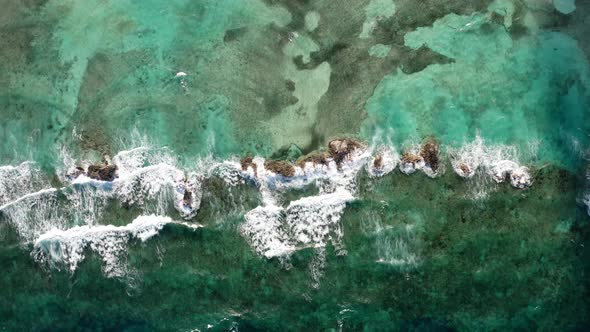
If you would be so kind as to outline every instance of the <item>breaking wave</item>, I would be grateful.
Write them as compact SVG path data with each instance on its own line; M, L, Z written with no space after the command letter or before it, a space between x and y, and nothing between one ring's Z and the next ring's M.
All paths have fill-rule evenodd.
M172 222L169 217L154 217L176 213L181 219L190 220L196 217L203 199L204 183L211 177L221 178L228 187L246 184L254 186L259 191L260 205L244 214L244 221L239 227L239 231L257 254L268 258L277 257L284 261L296 250L312 248L317 254L312 265L314 280L321 276L321 266L325 266L325 245L331 244L338 254L347 254L343 242L343 230L340 220L348 203L356 199L358 175L364 170L369 177L379 178L392 173L398 165L401 173L410 174L420 171L433 178L444 172L444 165L439 160L442 154L433 143L410 146L401 156L391 144L367 145L352 139L331 140L327 152L318 152L303 157L295 164L258 157L217 161L211 158L198 162L189 171L180 168L168 149L143 147L122 151L98 165L83 161L77 162L62 150L63 167L57 175L63 186L53 189L47 177L31 163L0 167L0 217L13 226L24 243L34 243L34 259L47 267L58 268L63 261L72 272L84 257L84 248L89 248L101 256L105 264L105 275L118 277L122 272L118 259L125 250L128 239L135 238L145 240L158 231L164 224ZM513 187L522 189L532 185L532 178L529 169L519 163L515 148L504 146L486 146L478 136L474 141L456 150L448 149L453 171L467 180L475 179L472 187L484 193L483 185L508 181ZM100 225L113 201L125 207L136 207L143 216L126 226ZM405 249L384 237L380 246L385 251L380 254L384 263L399 260L395 253ZM317 194L283 203L282 195L290 190L308 187L316 187ZM406 263L412 265L411 256Z
M85 257L85 250L89 248L95 253L100 256L103 262L103 272L108 277L123 277L127 270L121 261L127 251L127 243L134 238L144 242L156 235L167 224L173 223L184 224L176 222L168 217L150 215L137 217L132 223L124 226L102 225L92 226L86 225L73 227L67 230L53 229L43 234L36 239L31 256L41 265L48 268L60 270L65 266L72 274L79 264Z

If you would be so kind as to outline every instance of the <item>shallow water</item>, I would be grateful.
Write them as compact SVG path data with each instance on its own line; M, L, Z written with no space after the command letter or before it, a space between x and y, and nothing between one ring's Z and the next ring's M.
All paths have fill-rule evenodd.
M586 1L495 0L463 1L356 0L352 1L212 0L134 1L6 0L0 13L0 249L0 327L7 331L100 330L150 331L303 330L357 331L520 330L581 331L589 329L590 139L590 4ZM325 164L300 163L303 155L328 151L328 141L342 137L356 138L363 145L341 161L333 154ZM118 166L116 180L108 181L72 176L75 167L105 162ZM421 155L423 142L435 142L440 162L435 167ZM271 158L294 164L292 175L282 177L270 163ZM405 152L412 152L421 161L407 164Z

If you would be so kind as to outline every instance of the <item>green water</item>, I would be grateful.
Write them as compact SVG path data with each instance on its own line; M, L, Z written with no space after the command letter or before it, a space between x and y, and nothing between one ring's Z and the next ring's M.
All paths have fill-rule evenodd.
M368 142L387 142L400 152L430 136L442 145L444 172L433 180L422 173L406 176L397 170L381 178L370 178L364 170L359 172L355 200L348 202L340 220L341 243L330 242L322 249L300 249L287 259L259 256L240 231L247 213L263 202L260 192L248 182L231 187L213 175L204 182L200 211L189 223L205 226L195 230L171 223L147 242L131 238L121 258L128 270L121 277L106 276L101 256L90 250L74 272L43 267L30 255L34 244L22 232L46 221L60 227L86 224L87 220L70 211L63 193L58 198L64 204L58 212L39 213L46 205L32 204L27 209L32 218L0 212L0 328L7 331L227 331L530 331L584 331L589 329L590 218L583 200L589 189L587 170L590 147L590 3L578 0L573 11L570 1L502 0L467 1L353 0L342 2L323 0L172 0L168 1L104 0L2 0L0 16L0 168L33 161L48 185L37 187L0 171L0 205L46 187L63 187L64 157L94 162L139 146L164 147L180 170L202 169L206 163L251 155L295 161L298 156L325 147L328 140L346 135ZM518 162L529 167L535 179L531 189L519 190L478 177L466 181L454 174L446 151L462 147L480 136L487 146L510 146ZM103 204L87 198L80 200L96 225L127 225L140 214L164 212L156 204L144 209L112 201ZM281 194L281 205L317 194L317 188L310 186ZM181 220L177 211L163 209L171 218Z

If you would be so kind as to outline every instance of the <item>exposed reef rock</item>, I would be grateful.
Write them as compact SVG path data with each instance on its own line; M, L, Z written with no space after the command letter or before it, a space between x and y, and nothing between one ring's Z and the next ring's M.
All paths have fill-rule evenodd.
M330 161L330 155L325 152L320 151L316 152L313 152L302 157L298 159L296 163L298 167L305 168L306 163L311 163L314 165L328 165Z
M475 173L475 169L472 168L467 164L463 162L462 162L458 164L457 168L454 169L456 173L460 176L464 178L471 178Z
M530 173L528 168L524 166L521 166L516 163L512 161L506 160L501 161L497 162L490 168L489 173L496 183L501 183L505 181L509 181L514 188L521 189L527 188L531 186L533 181Z
M369 176L374 177L380 177L388 174L395 169L399 161L399 156L394 149L388 146L380 146L376 151L373 158L367 165L367 169Z
M182 181L176 184L176 193L175 208L186 221L196 216L201 204L202 196L202 187L203 177L195 173L191 173Z
M184 206L190 206L192 199L192 192L189 190L185 190L184 194L183 195L182 201Z
M287 177L291 177L295 175L295 170L294 166L287 162L278 160L269 160L264 163L265 169L283 176Z
M240 160L241 168L243 171L247 171L250 166L253 170L256 175L257 171L257 167L256 163L253 162L253 157L245 157Z
M311 163L314 165L328 165L333 160L339 168L345 160L348 160L354 152L366 149L366 146L362 143L353 139L342 138L331 140L328 144L328 152L320 151L312 152L300 158L297 162L297 166L304 168L306 163Z
M80 166L76 166L67 171L65 175L66 179L71 180L73 180L77 178L81 175L86 174L86 172L84 168Z
M377 155L374 159L372 165L373 163L373 168L377 170L381 170L383 167L383 156L381 155Z
M532 183L532 177L527 167L521 166L514 162L506 160L498 162L490 169L490 174L496 183L500 183L506 181L510 181L511 185L515 188L522 189L529 187Z
M424 167L425 163L424 159L418 154L410 152L405 152L401 158L400 171L405 174L411 174L418 170L422 169Z
M366 147L365 145L355 140L351 139L336 139L328 142L328 147L330 155L335 162L339 165L355 151L365 149Z
M110 165L90 165L87 170L87 176L91 178L96 180L107 181L112 181L118 176L116 175L117 169L117 165Z
M423 144L422 148L420 152L420 155L423 159L425 163L425 166L430 168L434 172L438 171L439 165L439 151L438 144L431 139Z

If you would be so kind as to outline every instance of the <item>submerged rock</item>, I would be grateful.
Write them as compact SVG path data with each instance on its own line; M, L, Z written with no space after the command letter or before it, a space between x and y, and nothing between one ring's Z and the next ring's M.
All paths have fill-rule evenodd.
M287 159L290 161L295 161L302 156L302 154L301 149L297 146L298 145L292 144L291 145L287 151Z
M284 161L274 160L268 160L270 161L266 161L264 165L266 170L268 170L274 173L287 177L291 177L295 175L295 170L294 166L289 163Z
M107 181L112 181L118 176L116 175L117 169L117 165L90 165L87 170L87 176L91 178L96 180Z

